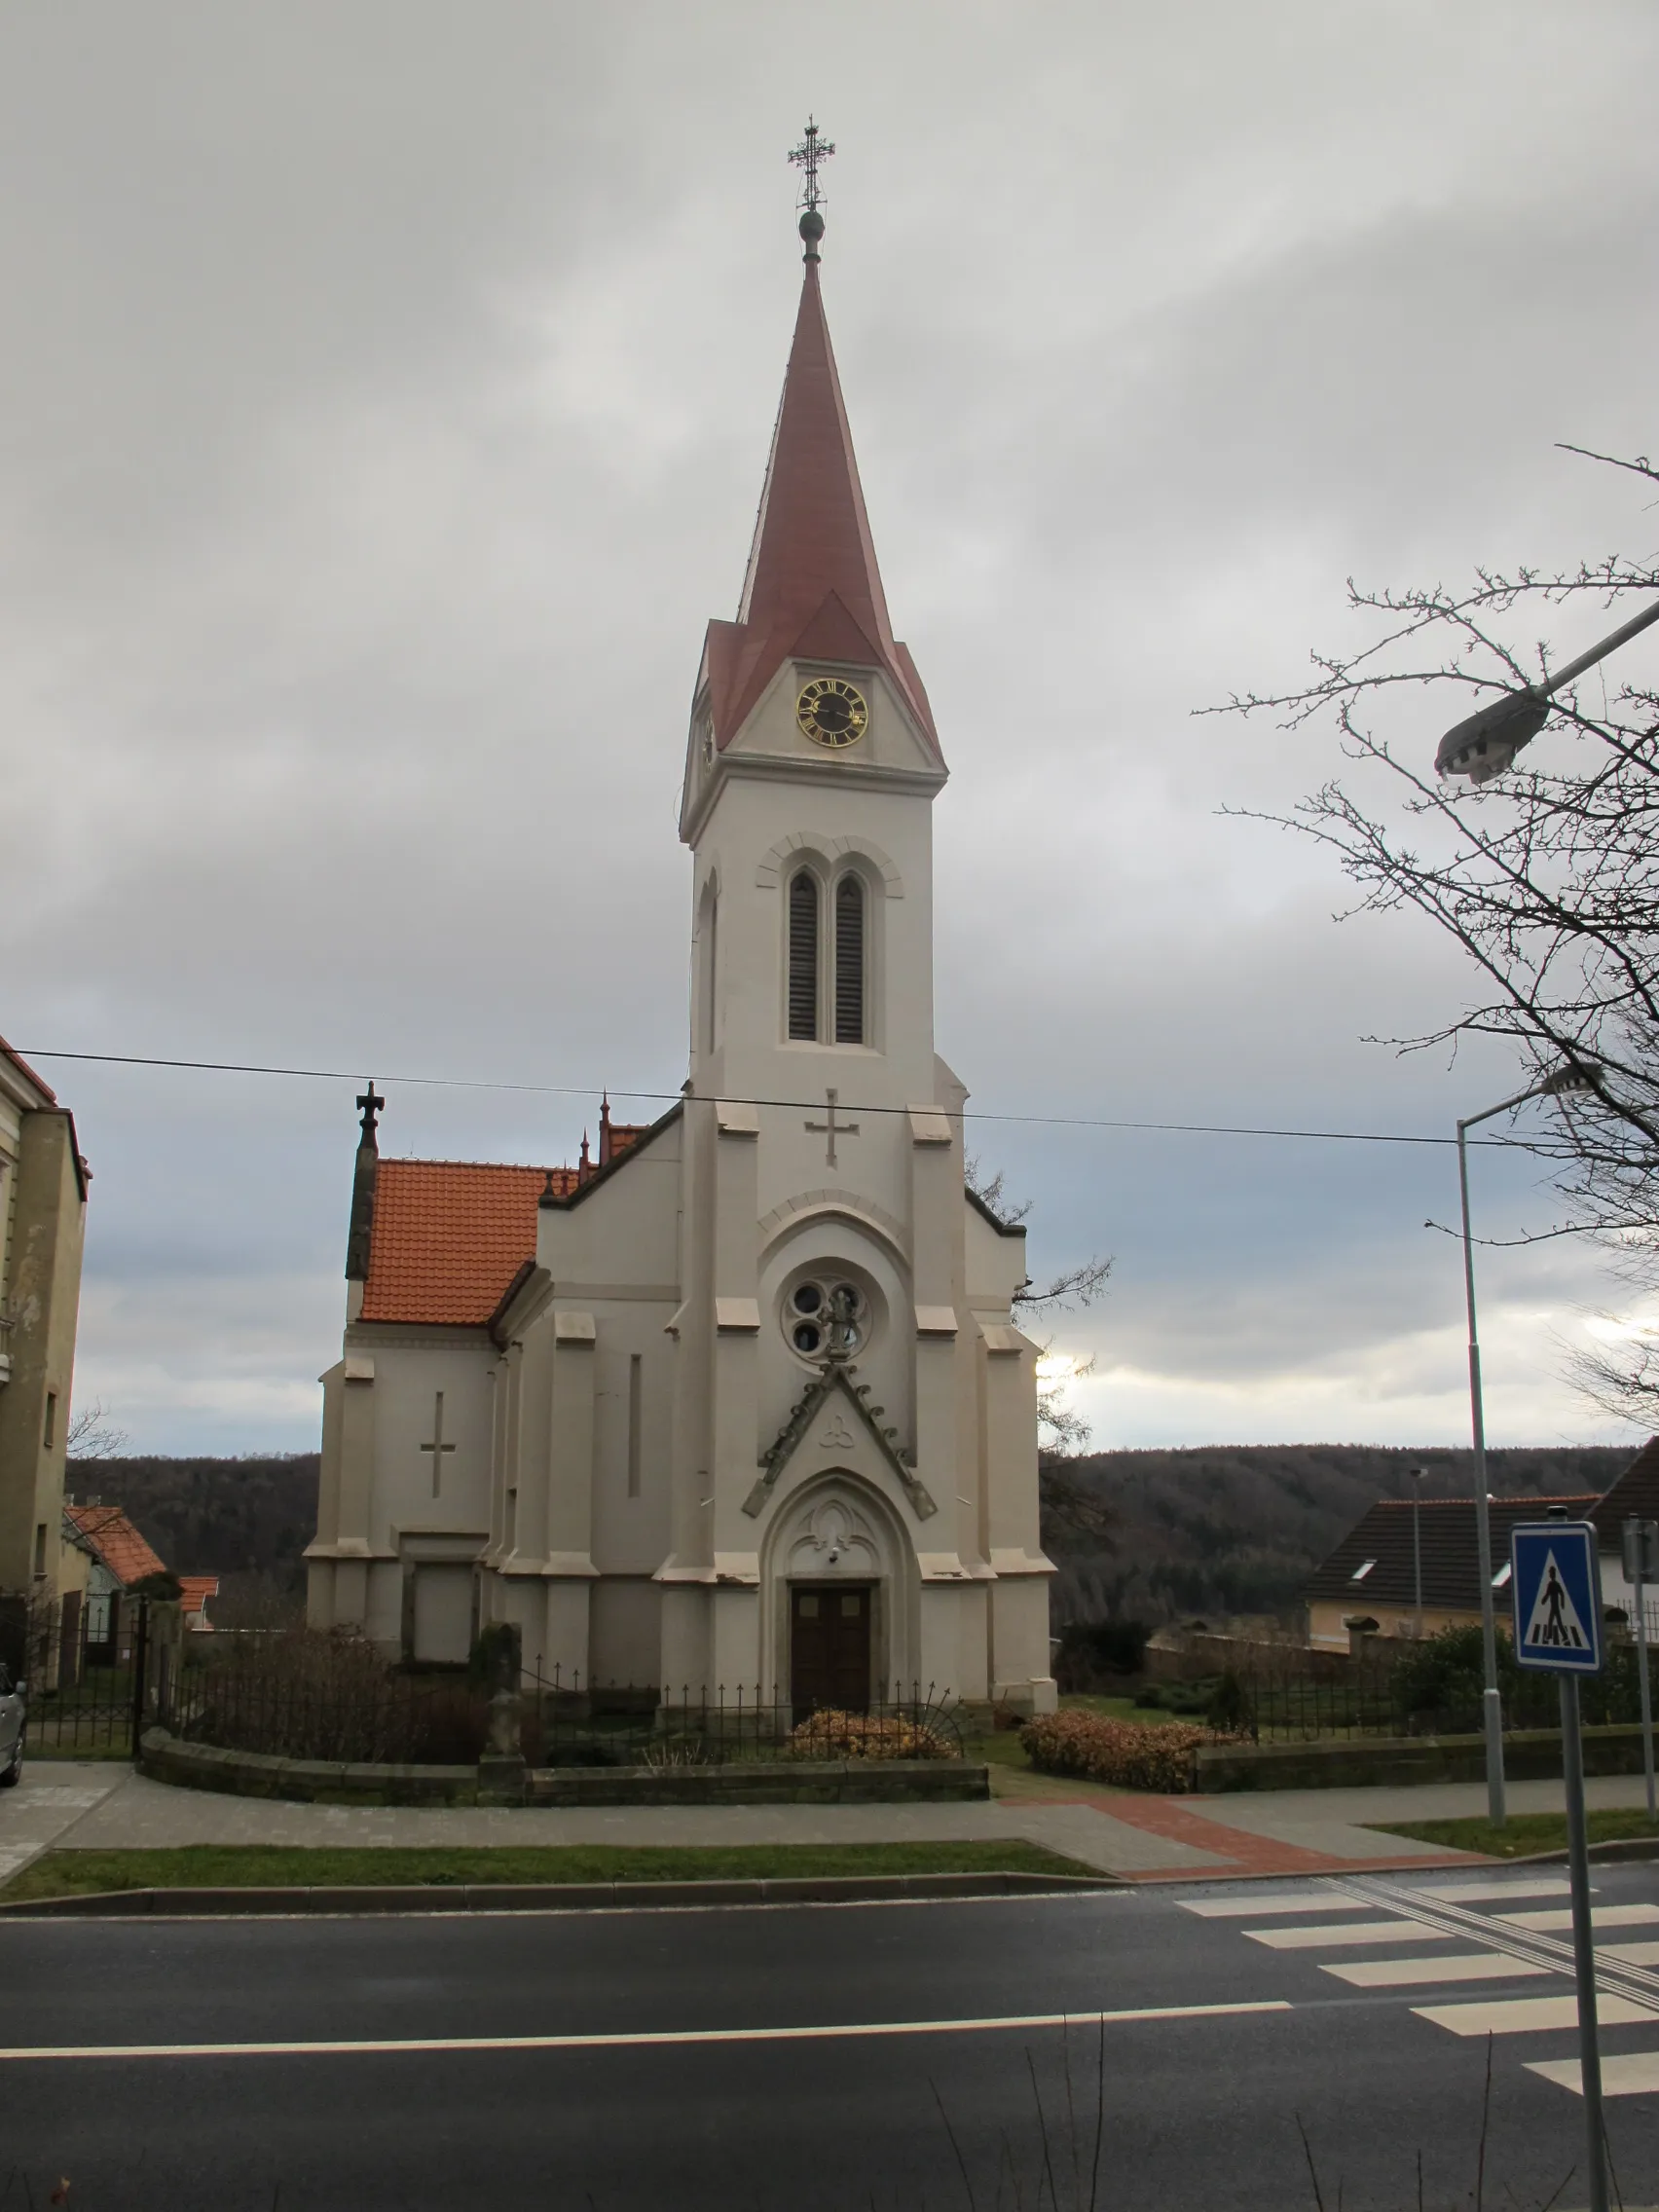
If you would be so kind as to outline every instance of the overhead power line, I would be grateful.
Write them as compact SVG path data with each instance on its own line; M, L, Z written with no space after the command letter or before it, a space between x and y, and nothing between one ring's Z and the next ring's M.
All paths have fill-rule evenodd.
M966 1110L954 1119L1002 1124L1303 1141L1417 1146L1456 1146L1455 1135L1299 1128ZM29 1060L60 1060L109 1065L352 1083L364 1082L363 1075L350 1071L258 1063L218 1062L187 1058L18 1048L19 1056ZM597 1085L550 1085L492 1079L392 1074L376 1076L375 1081L405 1086L592 1098L608 1097L672 1105L700 1095L685 1090L615 1089ZM719 1097L733 1103L771 1108L817 1109L821 1100L739 1096L723 1091ZM837 1101L843 1114L903 1114L910 1107ZM1469 1138L1468 1143L1505 1149L1534 1150L1523 1140L1501 1137Z

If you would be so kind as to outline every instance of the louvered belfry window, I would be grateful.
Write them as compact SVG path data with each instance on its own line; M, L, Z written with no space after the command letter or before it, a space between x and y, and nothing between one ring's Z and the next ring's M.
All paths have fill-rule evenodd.
M850 872L841 878L835 893L835 1042L862 1045L865 1041L865 889L860 877Z
M818 1036L819 890L815 875L804 869L791 880L789 896L788 1001L788 1037L793 1040L816 1040Z

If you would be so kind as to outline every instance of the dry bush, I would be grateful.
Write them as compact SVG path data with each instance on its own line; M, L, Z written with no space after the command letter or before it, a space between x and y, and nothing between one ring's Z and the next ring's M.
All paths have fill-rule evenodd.
M1047 1772L1165 1793L1181 1793L1194 1788L1195 1752L1201 1744L1215 1739L1212 1731L1177 1722L1150 1727L1079 1711L1065 1711L1033 1719L1020 1730L1020 1741L1033 1766Z
M890 1760L909 1759L938 1760L961 1757L960 1746L943 1731L897 1714L873 1715L828 1709L816 1712L793 1729L786 1743L789 1754L797 1758Z

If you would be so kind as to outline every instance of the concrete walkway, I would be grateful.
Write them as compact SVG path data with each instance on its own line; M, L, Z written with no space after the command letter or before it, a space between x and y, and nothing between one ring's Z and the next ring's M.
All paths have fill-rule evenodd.
M1110 1873L1147 1881L1191 1876L1291 1875L1420 1863L1453 1858L1429 1844L1378 1834L1367 1823L1478 1816L1486 1807L1482 1785L1457 1785L1167 1798L1117 1792L994 1768L998 1796L988 1803L776 1807L532 1809L336 1807L244 1799L171 1788L143 1778L122 1763L33 1760L26 1765L20 1787L0 1796L0 1881L46 1849L168 1848L188 1844L403 1846L607 1844L699 1845L1025 1839ZM1586 1784L1592 1806L1641 1805L1641 1778L1599 1778ZM1512 1784L1508 1800L1516 1813L1562 1809L1560 1783Z

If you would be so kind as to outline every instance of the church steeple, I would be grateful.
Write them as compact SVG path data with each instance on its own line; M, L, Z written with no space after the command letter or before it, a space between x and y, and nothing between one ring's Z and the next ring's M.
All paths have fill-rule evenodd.
M906 646L894 639L821 294L819 246L824 231L815 166L831 149L809 125L807 143L793 155L808 171L799 228L806 265L788 366L736 622L710 624L700 682L706 680L715 746L723 752L782 664L790 658L880 667L890 676L933 753L940 751L927 696Z

